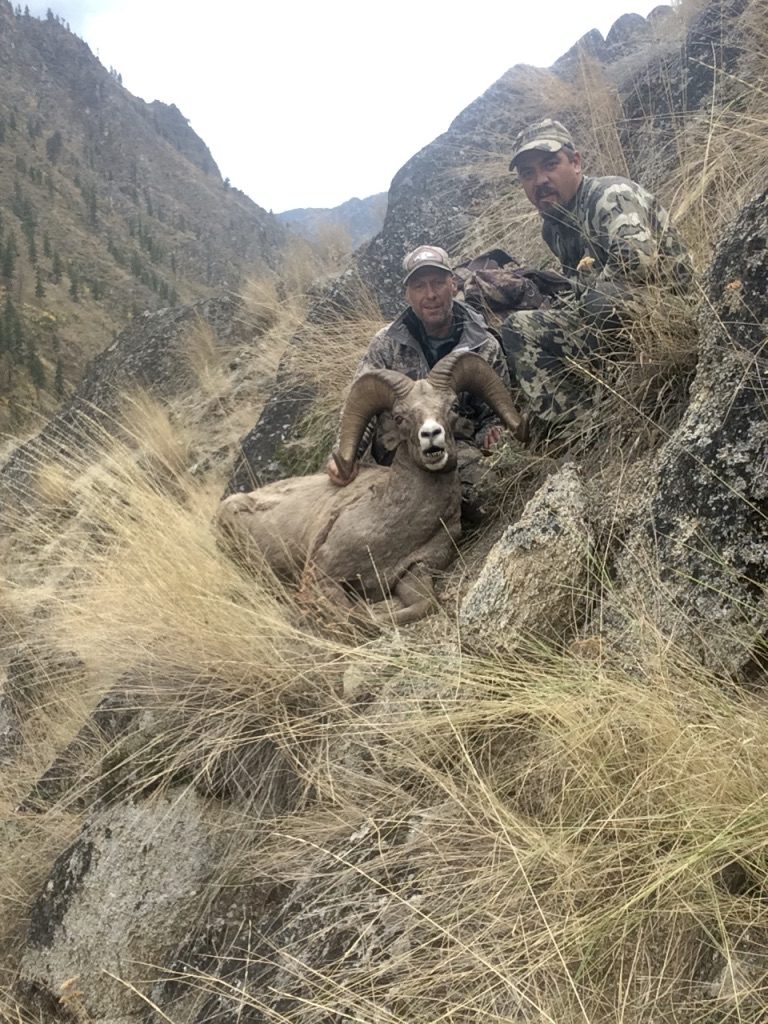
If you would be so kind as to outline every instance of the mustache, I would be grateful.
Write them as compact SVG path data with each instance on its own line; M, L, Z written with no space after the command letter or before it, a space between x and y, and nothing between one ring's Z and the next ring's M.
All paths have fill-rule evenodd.
M549 195L557 195L557 191L550 186L546 185L537 187L535 194L535 198L540 199L545 197Z

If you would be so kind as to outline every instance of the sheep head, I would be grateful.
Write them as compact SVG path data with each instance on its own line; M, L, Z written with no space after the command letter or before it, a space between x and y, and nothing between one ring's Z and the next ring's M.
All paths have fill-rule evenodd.
M342 475L348 477L351 473L360 440L369 420L383 411L391 411L402 444L407 444L413 462L429 472L451 471L456 465L456 450L453 430L458 414L457 394L467 391L483 399L519 438L524 439L526 423L515 407L503 382L489 365L477 354L464 351L451 353L439 362L424 380L413 381L397 371L376 369L360 376L352 386L342 415L339 443L334 459Z

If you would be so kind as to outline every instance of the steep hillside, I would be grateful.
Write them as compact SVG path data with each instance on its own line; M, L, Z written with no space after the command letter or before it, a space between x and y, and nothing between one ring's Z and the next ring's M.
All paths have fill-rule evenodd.
M210 153L175 106L139 100L122 87L118 73L104 69L86 45L52 15L42 21L14 11L8 0L0 0L0 267L0 429L18 425L30 406L48 409L79 379L86 360L106 345L135 314L208 296L223 287L238 288L247 274L276 263L285 232L275 219L223 180Z
M370 239L380 231L383 224L387 206L387 193L380 193L363 199L353 198L338 206L330 209L316 208L300 208L282 212L277 215L277 219L288 225L299 235L311 241L319 242L328 239L330 233L336 233L341 241L347 240L351 251Z
M254 281L242 296L219 296L138 316L96 360L61 413L0 467L0 1019L25 1024L761 1024L768 1019L768 513L766 363L768 311L767 0L713 0L619 20L606 39L592 32L550 69L513 68L397 174L383 229L336 278L314 280L293 259L280 280ZM319 598L310 572L301 590L231 556L211 522L224 485L318 466L328 455L350 371L371 334L399 302L402 250L427 238L447 244L456 258L502 244L530 263L543 258L537 221L506 168L513 133L524 120L559 113L578 133L592 170L629 170L661 192L697 257L697 288L689 301L648 301L624 351L593 372L599 396L587 415L560 435L505 442L489 460L496 478L483 526L458 540L455 561L437 582L440 611L412 625L362 628ZM264 405L233 476L233 449ZM402 531L383 528L396 554Z

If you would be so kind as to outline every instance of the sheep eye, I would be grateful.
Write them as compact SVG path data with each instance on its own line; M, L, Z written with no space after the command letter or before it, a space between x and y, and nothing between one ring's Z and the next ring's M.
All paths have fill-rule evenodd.
M403 416L399 414L395 414L394 416L394 420L396 424L396 425L400 426L403 422L404 421L404 417Z

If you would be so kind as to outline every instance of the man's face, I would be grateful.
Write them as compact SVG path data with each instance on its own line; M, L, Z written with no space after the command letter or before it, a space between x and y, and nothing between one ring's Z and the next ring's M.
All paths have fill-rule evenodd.
M453 323L452 309L453 300L456 293L456 285L454 277L450 272L433 267L424 267L413 273L405 287L405 298L429 335L436 337L448 337Z
M528 199L543 214L552 212L555 207L567 205L576 193L582 177L580 153L562 149L554 153L538 150L530 150L521 154L515 164L519 179Z

